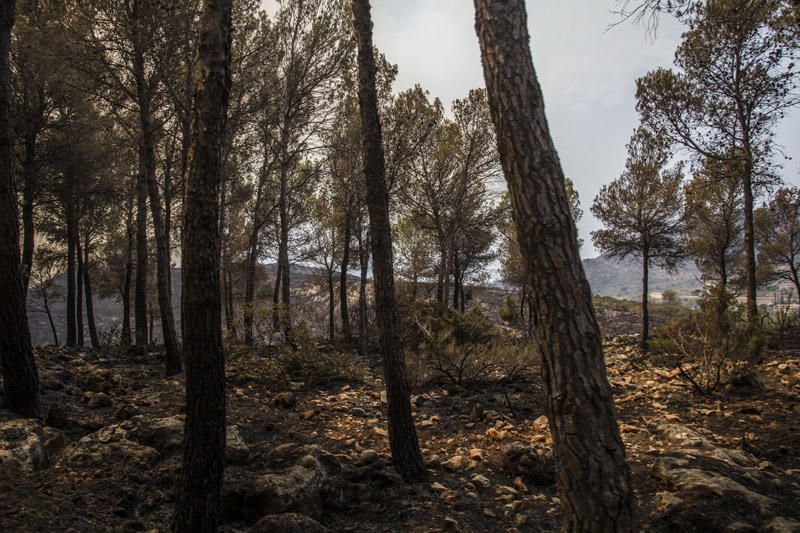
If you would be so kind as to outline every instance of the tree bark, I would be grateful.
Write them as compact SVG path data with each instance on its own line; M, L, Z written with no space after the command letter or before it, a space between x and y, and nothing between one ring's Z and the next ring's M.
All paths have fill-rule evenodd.
M128 210L126 222L126 234L127 240L125 270L121 294L123 309L123 313L121 333L121 345L126 346L131 346L131 304L130 300L131 284L133 273L133 262L135 231L133 224L133 201L131 197L128 204Z
M76 223L74 239L77 263L76 297L75 296L76 310L77 345L81 347L84 346L85 336L83 317L84 317L83 311L84 307L83 302L83 294L84 266L82 248L80 241L79 231Z
M65 178L65 224L66 226L67 248L66 282L67 286L66 307L66 319L67 325L66 346L73 347L77 345L76 289L76 280L75 233L76 217L75 210L74 177L68 174Z
M253 334L253 306L255 290L255 282L257 258L257 231L254 230L250 238L250 244L247 258L244 307L244 324L245 344L252 345L254 341Z
M84 252L83 265L83 283L85 295L86 313L87 323L90 336L90 341L93 348L98 348L100 345L93 308L93 297L91 285L91 281L89 267L90 242L88 237L85 238L83 252Z
M23 185L22 219L23 225L22 260L22 271L25 293L27 294L32 267L34 250L34 222L33 217L36 182L36 175L35 160L37 136L35 132L30 132L25 136L24 145L24 158L22 171Z
M361 229L359 229L359 239L358 237L360 274L359 283L359 353L364 356L368 350L368 328L367 305L367 297L366 290L368 278L369 250L369 236L365 240L361 235Z
M364 168L370 224L370 237L372 246L376 317L383 359L388 408L389 437L394 465L406 481L424 480L427 476L423 463L411 410L409 385L407 381L402 341L400 333L398 308L394 287L391 232L388 210L388 200L385 182L385 164L375 82L376 70L373 53L372 28L369 0L352 0L354 23L358 47L358 93L361 118Z
M161 206L161 197L156 177L156 169L153 126L150 111L150 98L145 77L142 44L138 38L135 47L135 72L141 134L139 150L140 167L143 171L149 198L151 216L156 245L157 294L165 353L166 371L167 377L181 372L181 353L175 325L171 301L170 278L171 274L169 242Z
M347 340L351 339L352 335L349 316L348 301L347 274L350 260L351 227L352 225L350 211L348 210L344 222L345 226L344 231L343 251L340 269L339 297L340 301L340 312L342 333L343 337Z
M331 342L335 341L335 298L334 281L333 268L328 270L327 280L329 301L329 339Z
M14 174L13 137L11 121L11 81L9 58L11 35L15 14L15 2L11 0L0 1L0 355L2 362L5 404L13 411L23 416L38 417L40 413L38 390L39 384L37 368L33 355L27 317L24 284L20 264L18 213Z
M641 348L644 352L648 352L649 332L649 309L648 305L649 293L649 266L650 258L646 247L642 259L642 298L641 337Z
M135 344L139 350L145 350L148 338L147 313L147 270L148 266L147 247L147 186L145 173L140 162L140 167L137 179L136 246L136 265L134 295L134 316Z
M574 225L571 219L563 173L545 118L543 98L531 58L524 0L475 0L476 22L492 119L495 126L501 162L512 199L513 213L520 246L529 274L535 335L542 358L547 410L556 454L560 499L564 513L563 531L600 532L633 530L632 495L629 475L602 352L601 338L592 303L591 294L580 259Z
M45 290L43 294L43 303L53 337L54 346L59 348L59 340L57 330L54 322L49 304L49 300L47 296L47 291Z
M183 471L177 503L174 531L182 533L215 532L221 520L225 440L225 380L221 317L219 251L219 190L221 179L221 154L230 89L231 20L232 0L203 0L198 39L198 54L195 66L194 112L192 118L189 154L185 178L185 203L183 227L183 287L182 298L187 406L184 436Z

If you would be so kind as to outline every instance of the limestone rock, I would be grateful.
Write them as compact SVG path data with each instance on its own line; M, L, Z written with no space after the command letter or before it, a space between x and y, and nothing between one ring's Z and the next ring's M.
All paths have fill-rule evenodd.
M244 517L248 520L256 520L266 515L294 512L300 512L313 518L319 518L322 512L322 491L327 479L327 475L321 464L313 456L305 456L296 464L284 472L266 474L257 479L245 495L244 502Z
M17 468L26 471L38 470L44 467L46 463L46 455L44 447L44 435L40 422L30 419L12 419L0 421L0 468L4 469L8 467Z

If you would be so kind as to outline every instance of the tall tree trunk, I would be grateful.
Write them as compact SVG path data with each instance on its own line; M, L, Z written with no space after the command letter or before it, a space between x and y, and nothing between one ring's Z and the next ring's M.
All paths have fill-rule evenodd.
M74 240L76 252L77 264L76 299L76 318L77 340L77 345L83 347L85 342L84 333L85 335L83 318L84 316L83 311L84 307L83 302L83 296L84 266L82 248L79 233L76 225Z
M25 293L27 294L33 261L34 249L34 222L33 217L36 182L35 156L37 137L36 132L30 132L25 136L24 145L24 158L22 171L23 187L22 217L23 227L22 258L22 273Z
M45 290L43 294L43 303L53 337L53 342L55 347L59 347L59 339L56 327L53 319L48 297L47 296L47 291Z
M198 39L198 54L195 67L195 91L187 172L185 176L185 204L183 228L183 288L182 297L187 405L184 435L183 471L177 503L174 531L182 533L215 532L221 520L225 440L225 379L221 324L219 249L219 190L222 172L221 155L230 89L231 17L232 0L203 0Z
M272 328L274 332L278 331L280 324L280 289L282 280L283 264L279 261L276 265L276 275L273 293L273 305Z
M145 173L140 160L140 166L137 178L136 245L136 265L134 295L134 317L135 343L140 352L146 348L148 336L147 315L147 270L148 266L147 247L147 186Z
M642 259L642 300L641 307L642 311L641 322L641 347L644 352L648 352L649 332L649 308L648 304L649 296L649 264L650 260L649 253L645 247Z
M334 282L333 265L328 271L327 280L328 287L329 305L329 339L331 342L335 341L335 295Z
M281 266L281 289L280 293L281 303L281 326L287 337L291 328L290 303L290 267L288 257L288 219L287 192L288 168L284 165L282 165L280 184L279 209L280 230L279 249L279 263Z
M745 251L746 291L746 306L748 318L751 324L756 325L758 321L756 264L755 243L754 218L753 214L754 204L752 185L752 172L751 163L748 162L744 174L743 186L744 192L744 243Z
M75 239L75 226L77 223L75 219L75 196L73 188L74 178L69 174L65 179L65 209L67 248L66 282L67 286L66 307L66 319L67 325L66 346L73 347L77 345L76 289L76 263L75 250L76 246Z
M349 316L348 301L347 274L350 261L350 249L352 222L349 208L346 213L344 224L345 224L343 246L343 251L340 269L339 297L340 303L340 312L342 332L343 337L347 340L351 339L352 335Z
M376 69L373 53L372 28L369 0L352 0L354 23L358 47L358 90L362 129L364 169L370 224L370 237L372 246L376 317L383 359L388 408L389 441L394 465L406 481L422 480L428 477L423 464L411 410L409 385L407 381L402 340L400 333L398 309L394 286L391 234L385 178L385 165L375 83Z
M250 238L250 244L247 258L244 307L244 326L245 344L252 345L254 340L253 335L253 311L255 288L255 284L257 257L257 232L255 228Z
M83 251L84 255L83 262L83 280L86 305L86 315L91 344L94 349L100 346L93 306L93 298L91 284L89 265L90 243L88 235L84 242L84 246Z
M151 216L156 246L157 296L165 351L166 375L171 376L181 372L181 355L171 302L171 274L169 242L161 204L161 197L156 177L156 167L154 141L154 134L150 109L151 104L145 76L145 67L142 47L140 43L134 47L135 57L134 63L141 134L139 150L140 166L143 170L149 199Z
M121 332L121 345L126 346L131 346L131 304L130 300L131 284L133 273L133 262L135 231L133 224L133 201L131 196L128 202L126 225L126 232L127 240L125 269L123 283L121 291L121 296L123 308L123 314Z
M496 130L499 154L512 199L513 214L520 246L529 274L535 335L542 358L547 410L556 454L560 499L564 514L563 531L600 532L624 532L633 530L632 494L629 474L603 358L601 338L592 303L591 294L580 259L576 233L571 218L562 169L545 118L543 98L531 58L524 0L474 0L476 11L476 29L479 39L491 116Z
M367 304L367 297L366 290L368 278L369 250L369 237L363 239L361 229L359 229L358 246L360 272L359 285L359 353L364 356L368 350L368 327Z
M40 413L38 390L39 384L37 368L33 355L27 317L24 284L20 264L18 213L14 174L13 137L11 119L11 79L9 63L10 42L15 13L15 2L11 0L0 1L0 357L2 361L5 405L22 416L38 417Z
M453 253L453 309L458 311L460 307L459 296L460 298L460 277L458 255L458 250L454 248Z

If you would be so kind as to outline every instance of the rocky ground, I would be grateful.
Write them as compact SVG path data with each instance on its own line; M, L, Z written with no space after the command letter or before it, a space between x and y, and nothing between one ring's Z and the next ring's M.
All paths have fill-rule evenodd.
M483 384L474 388L428 387L415 391L413 402L424 456L431 473L428 484L406 486L390 464L381 382L375 362L365 361L369 370L363 380L319 383L272 379L268 357L236 352L229 362L229 424L225 497L226 531L461 531L465 532L556 531L561 521L541 383L537 376L524 376L512 384ZM43 423L18 419L0 410L0 531L168 531L180 469L182 385L178 379L165 379L157 353L141 356L112 350L80 351L41 348L37 353L48 414ZM800 353L774 354L758 368L758 384L727 388L710 397L696 395L674 370L642 361L634 349L635 337L612 337L605 350L635 485L641 531L800 531Z

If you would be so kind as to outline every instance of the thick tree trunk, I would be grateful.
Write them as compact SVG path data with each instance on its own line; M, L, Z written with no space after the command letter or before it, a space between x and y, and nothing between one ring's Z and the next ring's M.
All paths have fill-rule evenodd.
M650 259L649 254L645 248L642 259L642 301L641 306L642 310L641 325L641 348L644 352L648 352L649 334L649 309L648 305L649 295L649 265Z
M89 264L90 244L88 236L84 242L83 275L83 280L86 305L86 315L91 344L93 348L98 348L100 345L93 308L93 296L92 291Z
M406 481L424 480L427 476L423 463L411 410L409 386L407 382L397 303L394 287L391 234L385 178L385 165L375 83L376 70L373 53L372 28L369 0L352 0L354 23L358 45L358 89L362 129L364 168L370 224L370 237L372 248L376 316L383 358L388 407L389 440L394 465Z
M348 300L347 275L350 259L351 227L352 225L350 212L348 209L344 222L345 226L344 230L343 251L340 269L340 275L339 292L341 325L343 337L348 341L352 336L349 317Z
M183 233L183 287L182 298L187 406L184 439L183 469L176 511L174 531L182 533L215 532L221 520L225 440L225 379L221 324L219 249L219 190L221 178L221 153L230 88L231 0L203 0L198 39L198 54L195 67L195 94L185 186L185 203Z
M508 183L519 242L530 276L532 308L535 314L535 336L542 356L547 408L557 461L560 500L564 513L563 531L600 532L633 530L632 495L628 470L603 357L600 333L592 304L591 293L579 256L576 233L571 219L562 170L545 118L543 98L531 58L524 0L475 0L476 22L492 119L496 130L501 163Z
M34 131L25 135L24 146L24 158L22 171L23 187L22 217L23 227L22 258L22 273L25 293L27 294L33 261L34 249L34 221L33 217L36 182L36 175L35 160L37 136Z
M15 186L13 152L13 136L11 126L11 81L9 59L11 32L14 22L15 4L13 0L0 1L0 355L2 362L5 404L13 411L23 416L38 417L40 413L38 390L39 386L38 373L33 355L27 317L24 284L20 264L18 215Z

